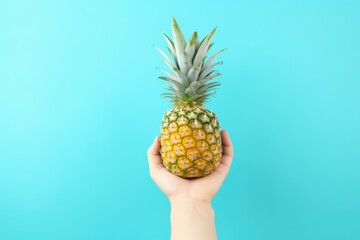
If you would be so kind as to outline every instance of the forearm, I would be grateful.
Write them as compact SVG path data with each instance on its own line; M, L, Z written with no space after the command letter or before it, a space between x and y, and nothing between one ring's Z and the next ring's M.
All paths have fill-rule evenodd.
M181 199L175 199L171 200L171 240L216 240L215 216L214 211L210 203L208 202L183 198Z

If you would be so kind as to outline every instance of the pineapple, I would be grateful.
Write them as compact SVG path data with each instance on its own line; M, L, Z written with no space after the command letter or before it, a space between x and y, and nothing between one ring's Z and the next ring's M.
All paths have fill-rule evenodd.
M212 63L214 60L224 49L219 51L205 61L206 56L213 43L210 43L215 32L216 28L214 29L199 43L196 30L192 35L186 44L181 29L173 17L172 24L173 42L164 32L163 34L167 42L169 51L172 56L173 60L160 49L156 47L159 52L163 56L163 60L171 70L171 72L161 69L167 76L158 77L163 80L169 85L168 91L162 95L169 99L174 104L174 108L167 111L163 118L161 126L161 134L160 139L161 147L160 151L163 163L167 170L176 175L185 178L196 178L205 176L214 171L220 163L222 158L222 151L220 127L217 116L212 112L208 110L204 107L204 103L215 93L216 87L220 85L219 82L209 82L220 74L212 69L223 62Z

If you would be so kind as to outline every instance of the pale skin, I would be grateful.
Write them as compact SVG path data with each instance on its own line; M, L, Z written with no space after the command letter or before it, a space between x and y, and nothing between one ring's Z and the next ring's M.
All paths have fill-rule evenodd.
M196 179L185 179L174 175L166 170L162 163L161 157L159 152L160 146L159 137L156 137L153 143L148 150L148 158L151 177L157 185L168 198L171 206L171 240L213 240L217 239L215 224L215 215L211 203L212 200L220 188L229 171L233 157L233 149L231 141L227 131L221 131L223 151L222 161L216 170L208 176Z

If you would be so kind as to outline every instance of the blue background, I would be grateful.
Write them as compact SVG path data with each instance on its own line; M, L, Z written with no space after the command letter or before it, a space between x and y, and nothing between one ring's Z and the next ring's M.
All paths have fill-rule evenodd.
M216 44L212 50L229 48L218 58L225 62L220 68L222 86L217 95L207 106L218 114L223 127L231 133L236 153L231 172L213 203L216 213L217 228L219 239L276 240L360 239L360 20L360 1L229 1L1 1L0 6L0 240L88 239L169 239L169 204L165 197L152 182L148 173L146 150L159 130L162 114L172 106L159 96L166 86L156 77L161 73L154 68L164 65L152 45L166 46L160 30L171 33L171 15L176 17L187 39L195 28L203 37L216 25L218 30L214 38Z

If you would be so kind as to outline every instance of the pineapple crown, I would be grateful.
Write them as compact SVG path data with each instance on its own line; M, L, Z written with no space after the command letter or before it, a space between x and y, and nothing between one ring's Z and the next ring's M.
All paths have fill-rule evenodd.
M172 26L173 42L164 32L163 34L168 44L167 48L173 58L173 60L159 48L155 47L163 57L162 59L171 70L173 72L169 72L161 68L159 69L167 75L159 77L159 78L167 82L170 88L167 88L168 92L162 94L163 97L169 98L172 103L176 106L190 105L201 105L209 99L209 97L215 94L216 88L221 84L218 82L208 82L221 74L212 69L216 66L223 63L221 62L212 63L219 54L226 49L223 49L217 52L205 61L208 52L214 43L210 43L217 28L215 28L199 43L197 31L194 32L187 43L186 43L181 30L174 17L172 20Z

